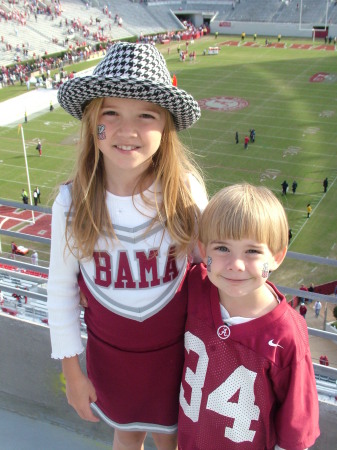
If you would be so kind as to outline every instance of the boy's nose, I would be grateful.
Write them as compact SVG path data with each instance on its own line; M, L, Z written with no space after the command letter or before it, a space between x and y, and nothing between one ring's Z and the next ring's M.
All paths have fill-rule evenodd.
M228 263L227 268L229 270L240 271L244 271L245 269L245 265L243 260L239 258L235 257L232 257Z

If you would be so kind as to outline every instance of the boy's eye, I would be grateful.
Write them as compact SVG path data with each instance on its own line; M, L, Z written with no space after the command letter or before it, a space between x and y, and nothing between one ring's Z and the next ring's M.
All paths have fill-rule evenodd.
M214 249L219 251L222 252L227 252L230 250L225 246L218 246Z
M254 249L250 249L246 252L252 254L260 254L262 253L258 250Z

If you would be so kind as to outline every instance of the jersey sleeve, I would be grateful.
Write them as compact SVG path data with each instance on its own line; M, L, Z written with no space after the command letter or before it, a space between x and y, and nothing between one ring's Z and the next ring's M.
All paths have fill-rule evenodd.
M312 362L309 349L302 359L283 369L274 380L274 388L280 405L277 409L275 420L275 426L278 446L285 449L302 450L312 446L319 435L319 411L318 398Z
M79 264L77 259L70 252L66 245L65 233L66 227L66 214L70 204L69 198L65 194L61 192L56 199L53 205L52 212L52 228L50 264L47 290L48 296L47 304L52 350L52 358L61 359L79 354L84 350L81 338L80 325L79 289L77 280L79 271Z

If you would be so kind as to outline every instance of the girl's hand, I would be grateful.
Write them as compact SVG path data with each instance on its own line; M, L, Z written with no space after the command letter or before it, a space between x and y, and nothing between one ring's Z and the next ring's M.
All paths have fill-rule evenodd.
M99 422L99 418L94 415L90 407L90 403L95 402L97 398L94 386L88 378L82 373L80 377L76 380L68 381L67 379L66 386L66 394L68 402L75 410L80 417L85 420L92 422Z
M64 358L62 361L63 372L66 380L66 394L68 402L75 410L82 419L93 422L99 422L99 418L94 415L90 407L90 403L95 402L97 398L95 389L88 377L83 374L79 363L78 356L68 358Z
M82 292L81 290L80 292L80 305L85 308L88 306L88 301L86 297Z

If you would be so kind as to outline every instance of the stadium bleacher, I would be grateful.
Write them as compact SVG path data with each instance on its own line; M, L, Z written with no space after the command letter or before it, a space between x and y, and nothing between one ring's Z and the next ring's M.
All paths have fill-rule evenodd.
M105 1L94 3L98 6L87 7L85 3L80 0L63 0L60 15L43 13L26 15L25 24L15 18L1 21L0 66L4 66L29 59L34 56L41 56L54 53L85 44L93 46L103 40L118 40L142 34L165 33L169 30L183 29L182 23L170 12L168 7L152 10L143 4L127 2L123 0L117 0L112 3L111 11L104 12ZM20 14L25 15L25 2L19 0L15 7ZM118 26L114 19L116 14L124 20L122 26ZM28 55L23 55L23 49L28 49Z
M212 19L239 22L296 23L300 22L309 26L323 24L337 24L337 5L335 1L319 0L304 0L300 3L293 0L231 0L219 1L195 0L180 2L175 0L167 1L137 1L115 0L107 7L105 0L95 0L89 3L81 0L62 0L60 12L55 12L54 2L39 3L49 9L38 14L28 13L27 4L24 0L17 0L14 7L8 0L3 2L0 8L1 21L0 66L12 64L18 60L24 61L35 56L54 53L81 45L93 46L102 40L118 40L133 36L164 33L183 29L182 23L174 13L205 13L213 15ZM13 9L17 13L10 19L4 19ZM124 20L120 27L115 19L116 15ZM23 55L23 49L28 50L28 55ZM299 4L303 4L300 12Z

